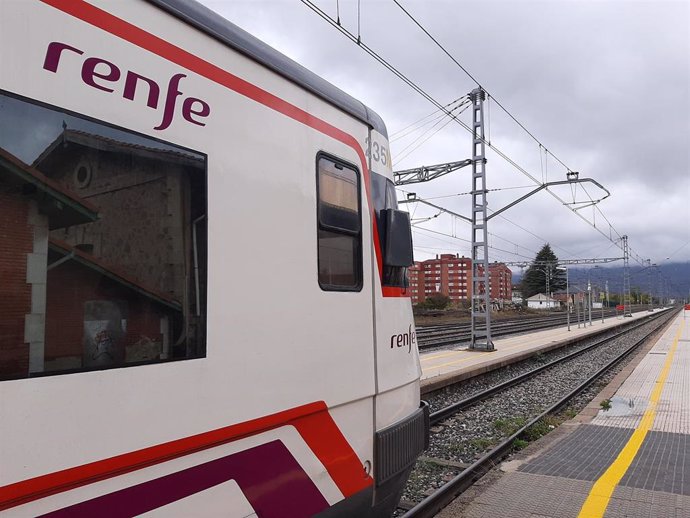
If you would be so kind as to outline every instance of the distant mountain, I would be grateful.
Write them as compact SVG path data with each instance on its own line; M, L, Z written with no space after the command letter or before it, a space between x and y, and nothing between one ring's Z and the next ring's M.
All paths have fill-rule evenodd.
M630 266L630 281L631 289L647 293L649 289L650 279L652 286L652 293L656 299L661 285L665 298L686 299L690 298L690 262L663 264L657 268L651 267L651 271L638 265ZM621 293L623 289L623 266L608 266L602 265L594 267L568 267L570 286L586 289L588 280L593 284L604 286L607 280L610 293ZM513 283L518 285L524 272L518 268L513 267ZM659 272L663 280L660 284L659 277Z

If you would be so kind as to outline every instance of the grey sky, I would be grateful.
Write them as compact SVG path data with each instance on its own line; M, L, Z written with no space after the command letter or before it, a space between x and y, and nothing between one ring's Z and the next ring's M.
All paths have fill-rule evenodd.
M582 177L595 178L613 193L599 205L603 215L587 207L579 212L605 234L615 236L604 216L619 234L627 234L633 252L656 263L690 261L690 2L642 1L444 1L399 0L493 96L517 117L545 146ZM391 136L411 123L433 112L435 108L297 0L271 1L203 0L204 4L370 106L384 118ZM339 0L341 23L356 34L359 15L362 40L443 104L469 92L476 85L415 26L391 0L363 0L358 14L358 1ZM532 256L548 240L560 258L620 257L621 251L544 191L491 221L490 260L516 260ZM545 165L538 146L492 103L490 109L490 140L539 180L565 180L565 170L550 157ZM393 140L390 146L396 169L470 158L470 134L452 122L405 158L412 138ZM415 226L415 257L421 260L446 251L470 256L470 227L444 214ZM495 210L525 193L534 183L492 152L488 152L487 188L502 190L489 193L489 207ZM470 191L469 169L463 169L435 182L407 187L424 199ZM437 199L433 202L469 216L469 195ZM410 206L415 219L434 216L434 209ZM336 0L321 0L315 3L335 18ZM568 187L554 189L565 201L573 201ZM596 199L598 191L587 185L587 191ZM462 117L469 123L469 110Z

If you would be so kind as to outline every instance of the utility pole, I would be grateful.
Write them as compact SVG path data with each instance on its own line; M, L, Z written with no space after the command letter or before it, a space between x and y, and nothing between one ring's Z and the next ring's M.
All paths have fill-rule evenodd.
M610 195L609 191L598 182L590 178L579 178L579 172L567 170L566 180L545 182L500 209L494 210L490 216L487 212L486 162L485 151L484 102L487 94L480 88L476 88L469 95L472 106L472 159L394 172L394 185L405 185L426 182L472 164L471 218L462 216L418 198L414 193L408 194L408 199L398 203L410 203L421 202L470 222L472 226L472 269L473 275L471 301L471 340L469 349L477 351L491 351L495 350L491 335L491 306L489 276L488 245L488 221L499 214L543 190L553 186L592 183L606 194L601 199L587 201L587 206L595 205ZM609 259L596 260L596 262L609 262Z
M488 249L487 208L486 166L484 135L484 108L485 92L480 88L476 88L469 94L472 105L472 185L471 196L472 215L472 278L471 337L470 350L493 351L494 347L491 337L490 312L491 312L489 274ZM480 290L482 283L484 287L484 294Z
M588 280L587 286L588 298L588 305L589 321L589 325L592 326L592 296L591 283L589 279Z
M624 257L624 261L623 298L623 317L632 317L630 306L630 283L629 260L628 235L622 236Z
M652 280L651 263L651 259L646 259L647 266L649 291L648 312L652 312L653 310L652 295Z
M566 272L566 302L567 324L567 328L569 332L571 330L570 321L570 301L569 286L569 282L568 267L556 267L556 269Z
M551 268L551 264L547 264L546 271L545 270L546 282L546 294L547 298L548 310L550 311L551 307L550 286Z
M608 280L605 284L606 296L606 305L607 309L610 307L609 294Z

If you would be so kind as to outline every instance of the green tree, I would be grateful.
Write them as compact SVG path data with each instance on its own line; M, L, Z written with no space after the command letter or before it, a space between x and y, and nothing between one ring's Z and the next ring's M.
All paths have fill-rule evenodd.
M424 299L426 300L421 303L417 305L425 309L444 309L448 307L451 303L451 299L447 296L441 293L435 293Z
M634 287L632 288L631 289L631 303L634 304L639 304L641 300L641 292L639 288L635 287Z
M549 291L552 293L566 289L566 272L558 269L558 258L547 242L538 253L527 270L522 280L521 285L523 297L527 298L540 293L546 293L547 289L546 285L547 275L549 279Z

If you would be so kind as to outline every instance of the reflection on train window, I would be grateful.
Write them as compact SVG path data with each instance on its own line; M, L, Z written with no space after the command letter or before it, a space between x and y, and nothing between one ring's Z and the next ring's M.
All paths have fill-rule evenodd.
M361 214L359 194L360 190L359 175L354 168L325 157L319 157L318 162L317 186L318 196L318 274L320 286L325 290L344 290L351 291L361 289L362 276L361 251Z
M206 159L203 155L0 93L0 380L125 366L205 356L206 242Z

